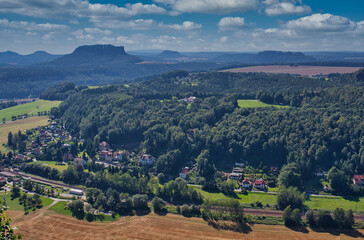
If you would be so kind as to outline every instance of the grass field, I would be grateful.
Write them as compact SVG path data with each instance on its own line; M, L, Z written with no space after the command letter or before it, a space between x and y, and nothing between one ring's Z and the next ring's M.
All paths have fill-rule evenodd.
M18 210L22 211L24 210L23 205L19 205L19 198L17 198L12 200L11 198L11 194L9 193L5 193L7 194L2 193L0 196L1 201L3 201L4 198L7 206L8 211L9 210ZM40 196L40 199L42 200L42 204L44 208L45 207L53 203L53 200L42 196Z
M1 145L7 142L7 138L8 134L10 131L14 133L19 131L19 130L23 132L24 130L31 129L37 126L44 126L48 124L48 117L46 116L37 116L29 118L23 119L22 119L4 124L0 124L0 151L5 152L5 148Z
M267 107L285 108L289 108L289 106L285 106L279 105L268 104L255 100L238 100L238 103L239 107L244 108L250 108Z
M331 211L339 207L343 208L345 210L351 209L356 212L364 212L364 197L314 197L310 197L310 199L305 201L305 205L306 205L311 209L316 209L331 210Z
M351 209L356 212L364 212L364 197L330 197L314 196L305 201L305 205L306 205L311 209L320 209L334 211L338 206L346 210ZM239 201L245 205L248 205L257 201L261 202L264 206L267 204L272 205L276 204L276 195L272 194L263 193L255 192L251 192L247 195L237 194ZM202 194L204 198L209 198L213 200L222 199L227 199L230 197L220 193L211 193L204 191L199 187L193 186L189 186L192 187Z
M67 203L67 201L61 201L57 203L50 207L49 210L65 215L70 216L72 216L72 212L69 210L64 208Z
M68 216L72 216L72 212L69 210L64 208L66 207L67 201L60 201L49 208L50 211L54 211L54 212L62 214ZM115 221L118 217L117 215L115 219L110 215L106 215L102 214L103 218L102 222L111 222ZM100 219L97 219L96 222L101 222Z
M62 172L68 168L68 165L56 165L56 162L54 161L37 161L37 163L44 164L52 168L58 169L61 173Z
M27 114L30 116L35 115L33 116L38 116L38 112L42 112L51 110L52 107L58 107L61 102L62 101L52 101L42 100L38 100L33 102L19 105L12 107L0 110L0 118L1 122L5 117L6 121L10 121L12 120L12 116L15 116Z

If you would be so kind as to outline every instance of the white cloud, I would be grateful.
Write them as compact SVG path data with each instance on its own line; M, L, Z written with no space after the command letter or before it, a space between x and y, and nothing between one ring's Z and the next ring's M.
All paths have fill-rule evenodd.
M224 43L228 41L229 37L225 36L224 36L220 38L220 42Z
M299 31L313 31L328 32L332 32L351 31L355 29L357 24L349 19L344 17L330 14L313 14L313 15L300 18L299 19L290 21L286 24L287 28L292 29Z
M158 37L150 39L149 41L151 45L152 48L159 49L177 49L178 47L182 47L179 45L186 42L181 40L181 39L174 36L167 35L163 35Z
M95 38L90 34L85 34L83 35L77 35L76 38L78 40L92 40Z
M286 15L295 14L304 14L309 13L312 11L310 7L306 5L302 5L302 1L290 0L285 0L281 1L277 0L268 0L264 2L265 4L269 5L265 10L266 14L270 16Z
M246 26L247 25L244 18L238 17L225 17L221 19L218 24L219 28L221 31L228 30L234 30L239 29Z
M100 44L107 44L120 45L131 44L136 43L128 37L124 36L118 36L114 38L112 37L104 37L97 42Z
M163 24L159 26L163 27L176 30L194 30L201 29L203 25L195 23L190 21L186 21L181 24L177 24L165 25Z
M29 36L35 36L39 34L35 32L34 32L27 32L26 35Z
M56 31L54 30L60 31L69 29L69 27L65 25L57 24L53 24L49 23L39 24L34 22L20 21L10 21L6 19L0 19L0 26L5 27L15 28L20 29L24 29L30 31L34 30L37 31Z
M131 4L127 4L123 7L120 7L113 4L101 4L97 3L93 4L86 0L59 0L55 1L37 0L0 0L0 13L14 13L28 16L46 18L75 20L78 18L87 18L92 19L95 21L102 21L102 19L117 19L128 18L142 14L164 14L167 12L165 9L154 4L145 4L139 3Z
M162 22L158 22L152 19L136 19L134 20L126 20L128 21L120 20L109 20L101 22L96 22L95 25L99 27L118 29L145 30L156 29L161 30L166 29L186 31L197 30L202 28L202 25L200 24L195 23L191 21L185 21L181 24L166 24Z
M173 9L177 11L184 12L209 13L225 14L235 12L243 12L257 8L259 1L257 0L154 0L154 2L162 3L168 5Z
M112 34L112 31L108 30L104 30L97 28L85 28L84 31L88 33L95 34L110 35Z
M118 29L124 29L141 30L145 30L155 28L158 26L158 23L152 19L138 19L134 20L126 20L128 21L120 20L108 20L100 22L95 22L95 25L99 27L109 28Z

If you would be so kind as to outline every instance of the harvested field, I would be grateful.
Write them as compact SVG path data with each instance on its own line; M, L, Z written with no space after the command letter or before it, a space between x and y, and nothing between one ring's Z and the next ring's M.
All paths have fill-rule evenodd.
M223 70L223 72L237 72L235 73L244 72L242 73L254 72L279 73L286 73L293 74L310 76L319 75L326 75L332 73L351 73L356 71L360 69L359 67L339 67L317 66L299 66L279 65L271 65L267 66L258 66L238 68L233 69Z
M105 240L114 239L143 239L147 240L162 239L217 239L253 239L257 240L276 239L353 239L363 237L364 230L358 231L354 230L346 232L319 232L315 232L310 229L301 229L297 231L281 226L256 225L247 227L245 233L241 233L230 231L218 230L209 225L201 219L197 218L186 218L182 216L170 214L166 216L159 216L155 214L151 214L144 216L123 217L112 223L101 223L82 221L66 216L49 211L37 211L26 216L18 217L13 223L14 226L18 226L20 230L16 232L22 234L23 239L35 239L40 240L47 239L101 239Z

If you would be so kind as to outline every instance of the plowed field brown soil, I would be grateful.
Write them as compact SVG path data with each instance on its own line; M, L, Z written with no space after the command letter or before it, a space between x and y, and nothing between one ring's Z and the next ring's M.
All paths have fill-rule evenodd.
M316 75L321 75L319 74L326 75L332 73L351 73L356 71L360 69L361 68L355 67L341 67L319 66L300 66L278 65L269 65L267 66L261 66L247 67L224 70L222 71L225 72L255 72L278 73L285 73L303 75L311 76Z

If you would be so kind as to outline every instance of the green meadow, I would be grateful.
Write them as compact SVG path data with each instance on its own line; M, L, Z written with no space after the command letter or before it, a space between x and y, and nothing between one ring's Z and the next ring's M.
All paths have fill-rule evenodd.
M289 106L277 105L272 104L268 104L255 100L238 100L238 104L240 108L250 108L267 107L285 108L289 108Z
M52 107L57 107L60 105L61 101L36 100L38 101L36 101L24 104L21 104L13 107L7 108L0 110L0 121L3 121L3 118L5 118L5 121L10 121L12 120L12 116L17 116L27 114L30 116L38 116L38 112L50 111Z
M304 204L311 209L319 209L332 211L339 207L345 210L351 209L356 212L364 212L364 197L352 197L330 196L313 196L307 198ZM249 192L247 195L237 194L237 198L241 203L245 205L249 205L258 201L262 203L264 207L268 204L271 206L275 204L277 198L275 194L260 192ZM201 189L201 187L195 186L189 186L195 189L202 194L204 198L208 198L212 200L225 199L232 198L229 196L225 195L222 193L213 193L207 192Z

